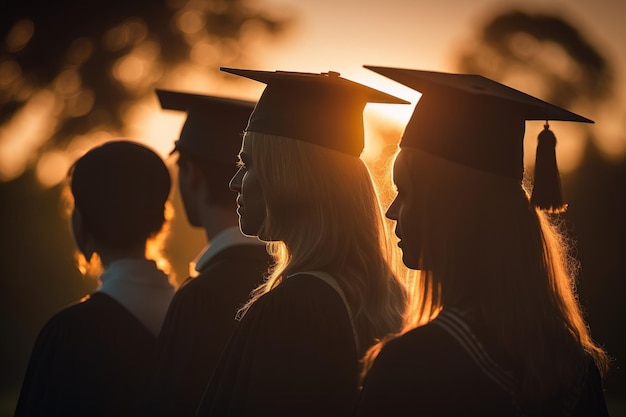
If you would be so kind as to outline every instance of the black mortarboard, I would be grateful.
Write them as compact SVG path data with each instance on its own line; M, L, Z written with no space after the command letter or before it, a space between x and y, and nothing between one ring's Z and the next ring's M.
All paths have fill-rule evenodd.
M238 154L241 144L241 137L249 117L254 107L254 102L228 98L157 89L156 92L163 109L185 111L188 115L172 153L181 150L205 160L230 161Z
M556 139L548 127L547 120L584 122L593 124L591 120L479 75L446 73L365 65L369 69L414 89L422 95L404 132L399 146L416 148L446 159L492 173L522 180L524 171L523 154L523 142L526 120L546 120L546 129L540 133L532 201L537 207L553 211L560 211L563 207L560 195L560 182L554 154Z
M251 116L246 130L286 137L311 143L355 156L359 156L364 148L363 109L368 102L408 104L406 101L358 83L342 78L335 71L321 74L279 71L261 71L227 68L219 68L223 71L248 78L267 84Z

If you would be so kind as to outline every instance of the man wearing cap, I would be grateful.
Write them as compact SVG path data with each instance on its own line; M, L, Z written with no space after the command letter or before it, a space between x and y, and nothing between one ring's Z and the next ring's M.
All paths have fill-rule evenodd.
M236 171L236 160L241 144L241 134L255 104L251 102L219 97L163 90L156 90L163 109L187 112L187 118L172 153L178 153L179 188L188 222L195 227L201 227L205 230L209 244L192 263L198 276L188 279L176 293L162 328L158 343L157 364L150 394L146 400L145 415L190 416L194 414L215 365L236 324L236 312L247 300L251 291L262 282L263 276L271 262L263 243L257 239L244 236L239 230L235 196L228 188L229 181Z

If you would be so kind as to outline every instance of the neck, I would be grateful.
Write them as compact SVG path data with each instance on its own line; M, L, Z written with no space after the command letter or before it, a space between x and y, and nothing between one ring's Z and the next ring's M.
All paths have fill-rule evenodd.
M99 255L104 268L106 268L115 261L122 259L129 259L146 260L146 249L145 244L139 244L134 247L122 250L109 248L100 248L97 252Z
M238 226L238 217L234 208L226 208L213 205L208 205L201 211L202 219L202 226L205 231L207 239L209 242L217 236L221 232L229 228Z

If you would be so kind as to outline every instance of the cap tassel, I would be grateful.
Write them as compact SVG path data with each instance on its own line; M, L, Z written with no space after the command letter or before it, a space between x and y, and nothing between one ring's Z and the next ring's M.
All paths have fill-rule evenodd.
M552 213L557 213L565 211L567 205L563 203L561 192L560 176L557 168L555 146L556 148L556 138L553 132L549 128L547 120L544 128L538 136L538 142L536 156L534 183L531 199L531 204L540 209Z

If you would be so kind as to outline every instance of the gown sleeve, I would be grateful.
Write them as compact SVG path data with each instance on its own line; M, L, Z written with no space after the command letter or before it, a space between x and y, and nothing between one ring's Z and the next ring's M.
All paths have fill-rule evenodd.
M63 414L62 406L64 393L57 389L66 381L71 378L65 371L66 367L62 365L69 360L67 353L63 348L62 330L56 320L50 320L39 333L32 351L14 415L16 417L46 415L45 411L51 412L58 411L59 415Z

